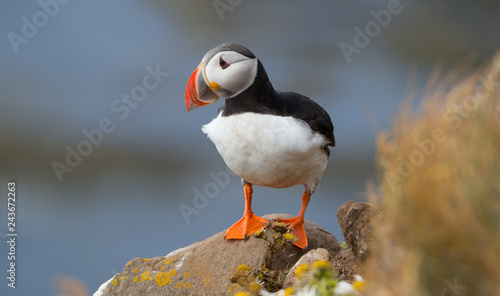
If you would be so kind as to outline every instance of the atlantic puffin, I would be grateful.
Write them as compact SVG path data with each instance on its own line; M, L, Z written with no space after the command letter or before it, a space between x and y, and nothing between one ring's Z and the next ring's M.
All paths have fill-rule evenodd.
M241 178L245 197L245 209L242 218L227 230L225 239L246 239L260 229L268 226L268 221L254 214L251 209L253 185L277 188L285 188L297 185L303 185L305 190L302 196L302 207L297 217L290 219L276 219L287 224L290 231L296 238L294 245L305 250L307 246L307 239L304 227L304 214L312 195L315 191L326 167L330 152L328 146L335 146L334 127L328 113L318 104L309 98L294 92L282 92L274 89L261 62L248 48L236 43L224 43L212 49L205 54L199 65L189 78L185 94L185 101L187 110L214 103L221 97L225 97L225 105L219 109L218 116L209 123L203 126L202 130L214 144L228 167Z

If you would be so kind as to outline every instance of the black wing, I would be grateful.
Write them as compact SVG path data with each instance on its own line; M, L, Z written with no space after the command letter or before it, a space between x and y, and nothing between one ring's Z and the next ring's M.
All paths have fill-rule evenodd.
M266 72L260 60L258 63L258 74L253 84L246 90L234 98L226 99L224 107L218 111L223 112L222 116L229 116L245 112L253 112L263 114L271 114L281 116L290 116L305 121L313 131L318 132L324 136L328 141L325 150L329 156L329 151L328 146L335 146L334 129L331 119L327 112L318 104L307 97L294 92L282 92L274 90L269 80Z
M328 141L328 146L335 146L334 127L329 115L319 104L307 97L293 92L282 92L276 91L272 101L273 103L272 113L283 116L291 116L303 120L309 125L312 130L321 133Z

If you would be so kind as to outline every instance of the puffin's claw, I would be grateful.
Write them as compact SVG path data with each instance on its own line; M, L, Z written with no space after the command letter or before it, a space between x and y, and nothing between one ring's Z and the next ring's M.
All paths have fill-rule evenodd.
M252 213L245 213L243 217L229 228L226 233L225 239L243 239L246 241L249 237L249 236L253 234L262 228L266 228L268 223L266 219L260 217Z

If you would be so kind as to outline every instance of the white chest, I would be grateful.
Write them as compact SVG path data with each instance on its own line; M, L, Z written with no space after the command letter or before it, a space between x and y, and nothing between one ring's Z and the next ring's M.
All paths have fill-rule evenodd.
M202 129L215 144L217 149L230 169L243 179L255 185L282 188L302 184L314 191L325 168L327 160L327 156L322 148L326 142L325 138L320 134L312 132L307 123L294 118L252 113L243 113L226 117L219 116L206 125Z

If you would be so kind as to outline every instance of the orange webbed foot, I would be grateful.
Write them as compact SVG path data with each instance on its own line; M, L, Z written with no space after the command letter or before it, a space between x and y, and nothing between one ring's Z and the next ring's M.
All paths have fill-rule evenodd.
M290 233L291 233L295 236L296 240L293 244L294 245L302 249L308 248L307 247L307 238L304 226L304 220L300 218L296 217L297 218L283 219L278 219L280 218L274 219L280 222L282 222L286 224L290 224L287 229L290 229Z
M248 237L262 228L266 228L269 224L269 221L256 215L252 213L245 213L242 218L231 226L226 232L225 239L242 239L246 240Z

